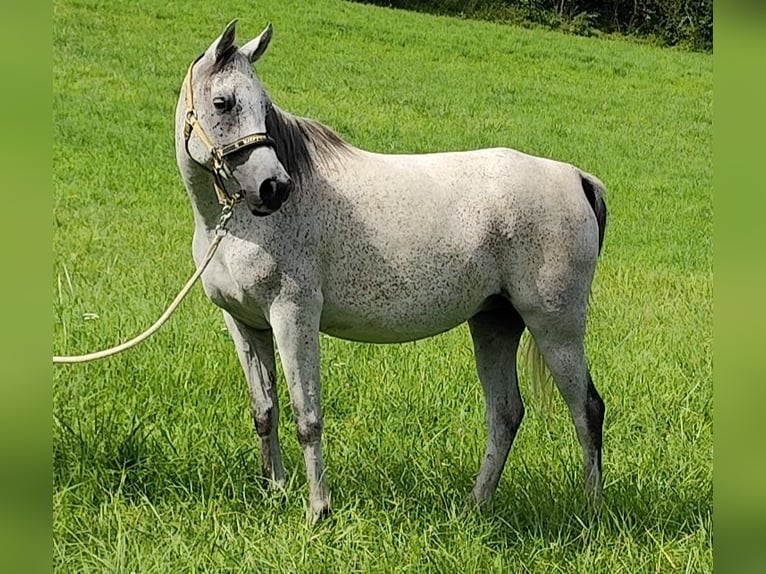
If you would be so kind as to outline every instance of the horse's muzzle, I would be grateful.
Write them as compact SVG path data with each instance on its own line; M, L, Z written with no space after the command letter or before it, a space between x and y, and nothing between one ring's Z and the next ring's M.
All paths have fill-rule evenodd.
M263 181L257 193L252 191L243 191L245 202L252 213L256 216L265 216L275 212L279 209L289 196L292 186L291 179L281 180L274 178L270 178Z

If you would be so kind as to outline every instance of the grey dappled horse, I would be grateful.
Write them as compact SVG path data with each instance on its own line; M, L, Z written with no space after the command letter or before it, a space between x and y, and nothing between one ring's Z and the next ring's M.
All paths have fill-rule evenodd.
M607 218L603 186L597 178L570 165L502 148L417 155L385 155L354 148L318 122L289 114L273 105L251 68L271 41L271 26L240 48L234 45L234 21L189 68L176 112L177 164L190 197L195 220L193 254L198 265L215 235L222 203L232 204L241 198L250 211L235 207L228 225L229 232L202 277L205 293L222 311L249 384L254 424L262 443L262 471L271 487L283 486L285 478L279 442L274 340L282 361L308 476L310 516L315 519L330 511L330 497L320 444L323 425L319 375L319 331L348 340L382 343L406 342L441 333L467 321L474 345L477 368L486 401L488 433L486 452L471 495L478 504L487 501L495 491L524 411L517 381L516 352L523 329L528 328L569 408L584 455L585 486L596 500L600 497L603 403L592 382L584 352L587 301Z

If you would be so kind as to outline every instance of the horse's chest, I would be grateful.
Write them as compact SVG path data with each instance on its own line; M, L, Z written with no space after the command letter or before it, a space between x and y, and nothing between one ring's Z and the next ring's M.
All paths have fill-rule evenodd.
M234 316L251 324L266 326L265 311L267 304L279 290L280 280L279 266L274 258L262 248L249 244L232 242L220 249L202 276L203 289L211 301Z

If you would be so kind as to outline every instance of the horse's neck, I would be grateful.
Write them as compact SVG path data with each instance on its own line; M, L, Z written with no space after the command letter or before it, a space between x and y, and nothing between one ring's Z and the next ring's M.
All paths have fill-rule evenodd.
M213 185L213 176L189 160L179 162L179 169L190 199L196 226L211 231L215 229L221 213L221 209Z
M196 227L213 231L217 224L221 211L213 185L213 179L212 174L205 170L193 160L187 153L183 135L186 111L186 102L185 98L186 88L184 84L177 104L175 114L175 144L177 165L183 182L189 196L195 220Z

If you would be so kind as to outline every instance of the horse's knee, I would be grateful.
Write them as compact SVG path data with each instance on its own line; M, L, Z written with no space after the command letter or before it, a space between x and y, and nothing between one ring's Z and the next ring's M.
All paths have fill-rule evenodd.
M296 416L296 427L298 440L301 446L304 446L314 444L320 440L323 429L323 422L321 418L313 415L307 415L305 414Z
M253 409L253 416L254 424L257 434L261 437L265 437L269 436L277 423L277 413L276 408L272 405Z

